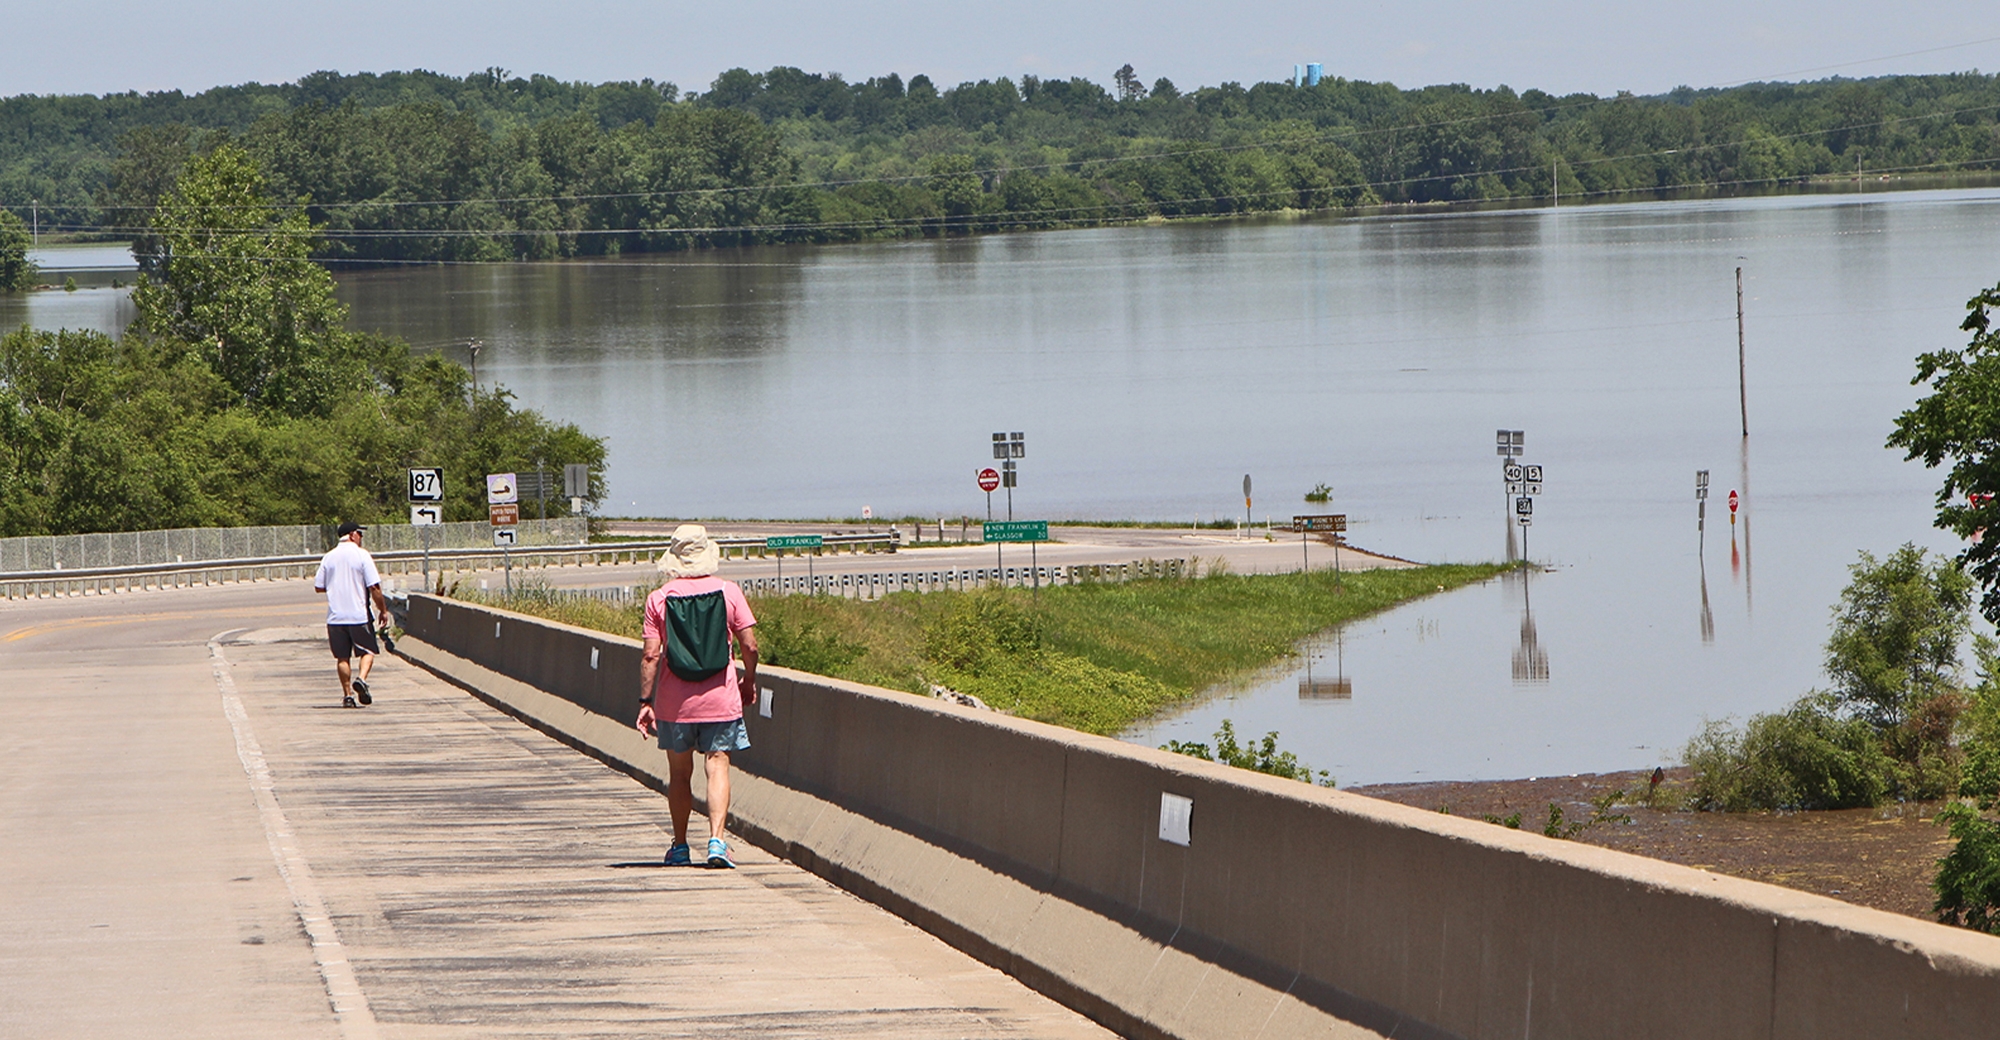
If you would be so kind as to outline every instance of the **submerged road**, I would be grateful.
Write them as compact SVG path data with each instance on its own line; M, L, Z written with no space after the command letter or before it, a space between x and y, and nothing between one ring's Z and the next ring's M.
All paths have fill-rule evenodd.
M305 582L286 582L0 603L0 1006L0 1037L323 1037L666 1036L1105 1037L1104 1030L881 910L739 842L737 871L656 867L666 842L664 798L411 666L389 658L374 671L375 707L343 711L323 640L323 608Z

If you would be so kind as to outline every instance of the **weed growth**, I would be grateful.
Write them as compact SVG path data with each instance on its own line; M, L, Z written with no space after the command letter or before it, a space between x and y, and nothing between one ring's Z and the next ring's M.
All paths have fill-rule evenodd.
M1277 750L1278 736L1276 731L1268 732L1261 741L1246 745L1240 743L1229 719L1224 719L1214 736L1215 744L1212 750L1207 743L1170 741L1161 749L1201 759L1326 787L1336 786L1333 778L1324 770L1315 772L1292 752Z
M1592 814L1585 820L1566 820L1562 806L1549 802L1547 820L1542 831L1546 836L1563 839L1573 839L1581 833L1603 824L1612 823L1631 823L1632 819L1629 814L1613 811L1614 807L1625 797L1626 792L1622 789L1609 792L1591 802Z

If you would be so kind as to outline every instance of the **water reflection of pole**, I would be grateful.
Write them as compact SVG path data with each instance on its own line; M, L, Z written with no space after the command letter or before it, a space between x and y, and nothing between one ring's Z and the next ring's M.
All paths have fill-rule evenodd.
M1540 644L1532 616L1531 598L1529 586L1531 570L1525 568L1514 573L1519 575L1523 591L1523 605L1519 645L1512 654L1512 678L1517 683L1547 683L1550 677L1550 667L1547 652Z
M1314 648L1307 648L1305 676L1299 683L1298 694L1300 700L1349 700L1352 696L1352 687L1344 672L1344 627L1335 629L1336 651L1336 677L1330 680L1316 680L1313 673Z
M1749 443L1747 435L1741 440L1739 481L1741 487L1740 512L1743 535L1743 571L1747 618L1752 611L1752 576L1751 531L1752 501L1749 478Z
M1710 604L1705 569L1705 560L1702 560L1700 570L1700 585L1701 603L1700 626L1703 644L1710 644L1714 643L1714 622Z

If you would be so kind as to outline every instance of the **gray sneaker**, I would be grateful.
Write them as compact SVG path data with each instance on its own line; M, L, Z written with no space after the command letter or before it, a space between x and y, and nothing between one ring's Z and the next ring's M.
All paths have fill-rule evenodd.
M372 699L367 682L361 678L352 679L350 684L354 692L355 699L363 706L372 705Z

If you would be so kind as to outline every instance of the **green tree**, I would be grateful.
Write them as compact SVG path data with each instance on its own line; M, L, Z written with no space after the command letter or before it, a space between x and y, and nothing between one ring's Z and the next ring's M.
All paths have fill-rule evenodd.
M2000 825L1982 818L1972 808L1961 803L1950 806L1938 814L1937 820L1948 824L1951 836L1956 842L1953 850L1940 860L1933 884L1937 897L1933 908L1940 922L2000 935Z
M133 328L145 336L178 342L202 353L244 402L290 415L326 414L344 391L357 387L362 373L346 350L345 307L334 299L331 275L309 259L312 231L302 212L282 212L264 196L262 177L247 151L228 144L189 160L172 193L162 198L152 223L161 247L161 278L144 280L132 295L139 314Z
M1136 101L1144 98L1146 94L1145 87L1131 64L1127 63L1114 73L1114 80L1118 99L1122 102Z
M966 218L977 210L983 195L981 179L973 170L973 162L970 156L959 154L932 156L927 165L927 186L938 200L946 216L948 226L964 229Z
M98 193L99 211L107 225L131 236L132 252L142 274L156 278L163 274L164 251L158 237L150 232L155 207L163 197L168 196L201 139L201 132L178 123L135 128L117 139L117 155L111 166L109 183Z
M11 211L0 209L0 291L16 291L31 288L37 276L36 266L28 259L31 237L25 223Z
M464 368L435 355L416 358L402 340L347 331L326 272L304 257L310 231L300 214L280 212L261 192L254 165L241 150L226 146L190 160L156 220L166 280L142 284L135 330L117 342L94 332L20 330L0 340L0 535L70 533L182 526L383 520L401 517L405 468L437 464L456 476L447 483L446 518L471 519L485 514L476 474L576 462L602 471L604 441L516 406L503 388L472 391ZM552 517L569 513L566 498L549 502ZM588 498L602 497L600 475Z
M1916 706L1939 695L1959 691L1959 647L1968 629L1971 581L1950 559L1928 560L1926 551L1907 543L1880 561L1865 551L1850 569L1852 579L1842 593L1827 646L1826 668L1841 703L1881 727L1901 724Z
M1960 328L1972 335L1967 347L1926 353L1917 358L1917 374L1911 384L1928 384L1931 391L1898 417L1887 445L1904 449L1906 459L1921 459L1928 468L1951 464L1936 498L1936 525L1972 542L1960 557L1982 591L1979 609L1988 620L2000 624L2000 419L2000 333L1993 329L1989 311L2000 306L2000 285L1972 297Z

